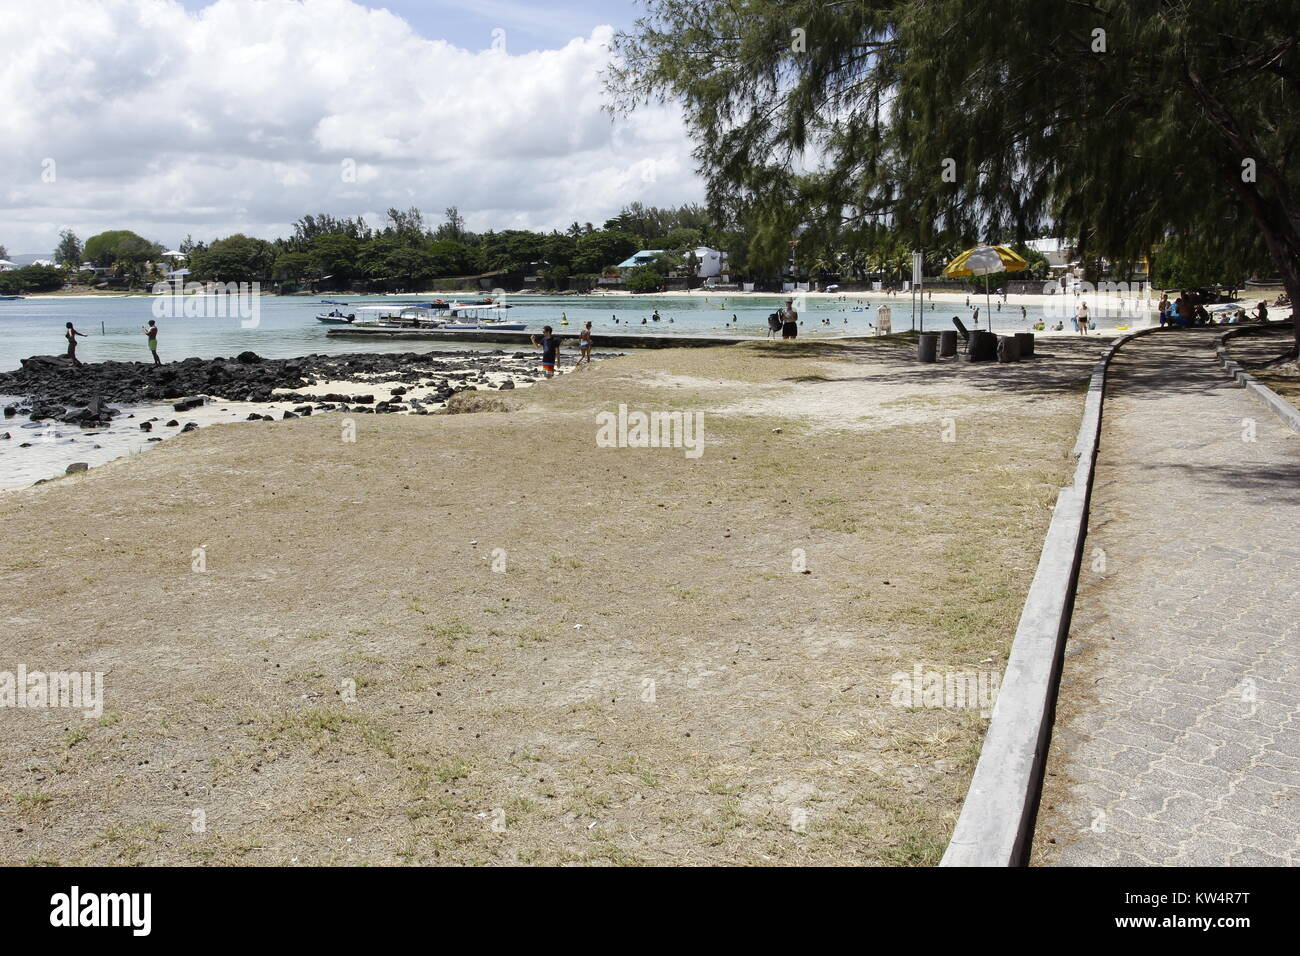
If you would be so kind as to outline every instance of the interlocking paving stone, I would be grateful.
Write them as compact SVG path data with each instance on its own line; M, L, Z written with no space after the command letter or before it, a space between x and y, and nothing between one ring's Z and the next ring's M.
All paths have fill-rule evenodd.
M1300 862L1300 585L1300 438L1246 391L1234 385L1215 363L1213 330L1152 334L1124 345L1111 365L1088 534L1062 679L1047 778L1034 840L1033 863L1066 865L1295 865ZM1093 571L1100 548L1105 570Z

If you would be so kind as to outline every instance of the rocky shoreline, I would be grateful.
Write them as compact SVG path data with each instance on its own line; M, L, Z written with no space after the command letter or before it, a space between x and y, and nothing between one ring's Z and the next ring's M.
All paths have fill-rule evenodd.
M76 366L65 356L36 356L22 360L22 369L0 374L0 394L23 397L3 408L5 419L24 414L33 421L47 420L89 426L106 425L118 411L111 406L170 401L179 413L202 405L206 400L263 403L302 403L283 417L295 417L317 411L430 414L460 391L490 389L506 390L541 379L537 352L486 352L447 351L392 353L315 354L293 359L265 359L250 351L231 358L188 359L162 365L112 361ZM377 397L373 389L319 393L297 391L326 383L353 383L373 385L375 381L396 382L385 397ZM423 398L410 394L417 389L424 392Z

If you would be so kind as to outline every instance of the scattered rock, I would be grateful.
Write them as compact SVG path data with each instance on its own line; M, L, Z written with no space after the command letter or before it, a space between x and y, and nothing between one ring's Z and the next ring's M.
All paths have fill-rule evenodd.
M68 465L64 474L70 474L87 471L89 466L87 462L75 462Z

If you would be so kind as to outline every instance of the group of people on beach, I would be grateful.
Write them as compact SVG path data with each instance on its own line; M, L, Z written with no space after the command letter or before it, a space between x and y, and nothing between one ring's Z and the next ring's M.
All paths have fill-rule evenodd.
M76 357L77 337L86 337L86 334L75 329L74 324L70 321L65 324L65 337L67 344L67 356L76 367L84 364ZM154 366L162 365L158 353L158 329L155 320L151 320L141 329L146 335Z
M1227 314L1222 315L1216 322L1205 307L1207 296L1195 291L1181 290L1178 296L1172 303L1167 293L1163 293L1159 302L1159 323L1161 327L1180 327L1245 323L1250 317L1261 323L1268 321L1268 305L1266 300L1262 300L1258 303L1252 316L1248 316L1244 308L1224 310Z

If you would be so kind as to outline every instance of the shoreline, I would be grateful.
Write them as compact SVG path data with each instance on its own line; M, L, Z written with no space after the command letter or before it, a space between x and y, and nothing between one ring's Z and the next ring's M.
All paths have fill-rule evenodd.
M346 377L314 378L294 387L272 386L264 400L234 399L192 388L167 399L105 401L105 417L83 423L61 414L67 410L57 400L0 392L6 415L0 429L0 495L63 477L72 463L85 462L90 469L140 453L187 432L212 426L254 421L280 421L331 413L401 415L447 414L456 397L468 392L485 396L485 400L544 381L530 355L522 360L500 354L468 352L451 356L431 354L400 363L395 369L361 370ZM576 366L562 355L554 377L572 374ZM132 362L129 374L148 374L151 367ZM597 360L618 357L609 352L592 354ZM202 404L187 408L179 407L199 398ZM420 370L419 365L442 365Z

